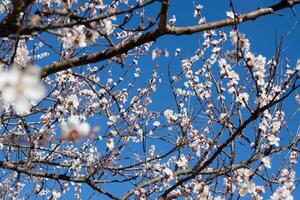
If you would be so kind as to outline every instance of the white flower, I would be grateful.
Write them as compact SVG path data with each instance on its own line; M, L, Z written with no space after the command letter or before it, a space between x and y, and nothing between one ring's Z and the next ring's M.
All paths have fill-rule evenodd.
M200 4L196 5L194 12L194 17L198 17L201 16L201 11L203 8L204 7Z
M23 39L19 41L18 46L16 52L15 60L14 61L20 65L22 66L26 66L27 61L28 59L28 55L29 53L26 43L27 42Z
M222 121L226 119L227 115L227 113L221 113L220 116L220 120Z
M54 199L59 199L61 197L61 193L56 191L55 189L54 191L52 191L53 200Z
M241 93L237 96L236 101L236 102L242 105L242 107L246 107L247 101L248 103L249 95L246 93Z
M298 58L296 66L296 70L300 71L300 58Z
M234 14L231 10L230 13L228 10L226 13L226 16L232 19L234 19Z
M159 121L155 121L153 124L154 127L157 127L161 124L160 123Z
M268 136L268 141L269 139L270 145L280 146L279 145L279 141L281 140L277 137L273 135L269 135L271 136Z
M134 75L136 79L137 78L139 77L141 72L140 68L136 68Z
M270 200L292 200L294 199L290 190L284 185L282 186L277 188L277 189L272 195L270 198Z
M261 160L265 167L270 169L271 167L270 157L266 156L267 157L263 157L262 160Z
M156 48L156 49L153 50L151 54L153 60L155 60L161 53L161 51L160 50Z
M173 111L171 109L167 109L164 111L164 115L168 122L171 123L169 122L177 120L177 115L175 115Z
M31 101L39 101L44 97L45 93L45 89L41 80L40 79L39 69L35 66L28 66L24 70L20 69L17 65L11 65L8 71L4 71L0 72L0 90L2 94L2 98L3 102L8 104L13 105L14 111L20 114L25 114L29 112L31 105Z
M181 50L180 48L176 48L175 52L175 56L178 56L180 54Z
M256 187L255 184L249 181L245 181L241 186L242 186L239 190L239 194L242 196L244 196L248 194L249 193L254 193Z
M86 27L82 25L72 28L65 28L60 31L63 36L61 37L60 41L62 42L63 46L63 48L68 49L72 47L74 48L81 47L85 47L89 44L91 44L95 43L97 38L99 37L99 33L95 31L86 29Z
M114 146L114 140L111 138L110 137L107 141L106 146L107 146L109 150L113 150Z
M169 21L169 25L172 26L175 24L176 20L176 16L174 15L172 15L172 17Z
M72 94L74 95L70 95L67 99L66 102L67 100L67 104L71 105L75 108L78 108L79 104L79 101L76 94Z
M8 5L12 2L9 0L2 0L2 2L0 4L0 12L1 14L7 11L8 7Z
M179 157L181 158L176 162L177 166L183 169L187 169L188 165L187 166L188 161L184 155L183 154Z
M113 33L114 29L113 25L111 21L107 19L104 19L103 21L105 34L109 35Z
M108 120L107 125L111 126L112 125L117 121L117 117L113 115L109 116L109 122Z
M169 168L165 168L163 171L168 177L168 178L172 180L173 178L174 180L174 174L173 170Z

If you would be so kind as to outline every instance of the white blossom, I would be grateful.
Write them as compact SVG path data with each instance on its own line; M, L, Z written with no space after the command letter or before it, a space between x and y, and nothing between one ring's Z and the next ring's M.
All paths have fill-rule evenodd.
M177 120L177 116L178 115L174 114L174 111L170 109L167 109L164 111L164 115L165 117L169 123L173 121Z
M160 126L160 122L158 121L154 121L153 126L156 127Z
M176 162L177 166L183 169L187 169L188 165L187 166L188 162L188 161L186 157L182 154L180 157L180 159Z
M280 138L277 137L273 135L269 135L268 138L269 141L271 145L279 146L279 144Z
M263 157L261 161L262 161L262 162L266 168L271 168L271 166L270 157L266 156L264 157Z
M115 145L114 142L113 138L109 138L107 141L106 146L107 146L109 150L113 150Z
M31 101L39 101L44 97L45 93L45 89L41 80L40 81L40 76L39 69L35 66L28 66L23 69L16 65L11 65L7 71L0 71L0 90L2 94L2 99L5 104L13 105L14 110L19 114L25 114L30 111L31 105Z
M227 11L226 14L226 16L232 19L234 18L234 13L231 11Z
M237 96L236 101L236 102L242 105L242 107L246 107L246 105L249 99L249 95L246 93L241 93Z

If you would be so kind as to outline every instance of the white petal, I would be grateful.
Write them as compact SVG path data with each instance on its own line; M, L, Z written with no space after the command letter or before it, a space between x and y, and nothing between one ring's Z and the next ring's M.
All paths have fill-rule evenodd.
M20 79L21 73L17 68L18 67L12 67L8 72L7 70L7 75L8 83L11 85L15 85L19 83Z
M45 90L43 86L41 85L32 85L34 86L24 88L24 93L28 99L33 100L41 100L45 95ZM39 84L38 82L37 84Z
M0 90L2 90L5 86L7 83L7 76L5 72L0 72Z
M25 98L18 98L15 103L14 107L15 111L19 114L24 114L28 113L30 109L30 105L29 101Z
M78 117L74 116L70 116L72 117L69 117L68 122L68 126L72 128L74 128L80 125L80 119L79 121Z
M89 124L85 122L86 123L82 123L78 128L78 132L83 136L88 136L88 135L90 131L90 129L91 129Z
M9 86L8 86L2 91L2 95L4 102L9 103L13 103L17 98L18 94L16 90L16 88Z

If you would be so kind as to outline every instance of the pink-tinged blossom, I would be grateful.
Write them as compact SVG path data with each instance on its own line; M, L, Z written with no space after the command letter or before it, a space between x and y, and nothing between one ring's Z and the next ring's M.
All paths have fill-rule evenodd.
M280 181L280 185L279 186L273 194L271 195L270 200L293 200L294 198L292 194L292 193L295 188L295 172L292 170L287 169L283 169L282 171L281 169L281 176L279 180Z
M292 151L290 154L289 159L291 164L293 165L297 163L297 161L298 153L296 151Z
M173 121L177 120L177 114L174 114L174 111L170 109L168 109L164 111L164 115L165 117L169 123Z
M24 114L28 113L31 107L31 104L40 100L45 96L45 89L41 80L40 81L40 76L39 69L35 66L28 66L23 69L16 65L11 65L7 71L0 71L0 90L2 93L2 101L7 104L12 105L15 112L19 114Z
M81 121L78 116L72 115L74 116L69 117L68 121L66 122L62 122L61 127L62 134L61 139L64 140L77 141L86 137L88 137L91 132L91 128L89 124L86 122Z

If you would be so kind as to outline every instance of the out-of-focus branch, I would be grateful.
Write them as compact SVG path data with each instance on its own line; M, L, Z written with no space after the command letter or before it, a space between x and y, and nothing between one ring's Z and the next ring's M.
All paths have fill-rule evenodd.
M26 0L22 1L18 0L13 0L12 2L12 6L13 6L11 10L6 17L5 17L3 22L0 22L0 36L2 37L6 37L12 34L14 34L19 33L19 32L21 28L21 23L20 21L21 13L25 13L26 8L34 1L32 0Z

